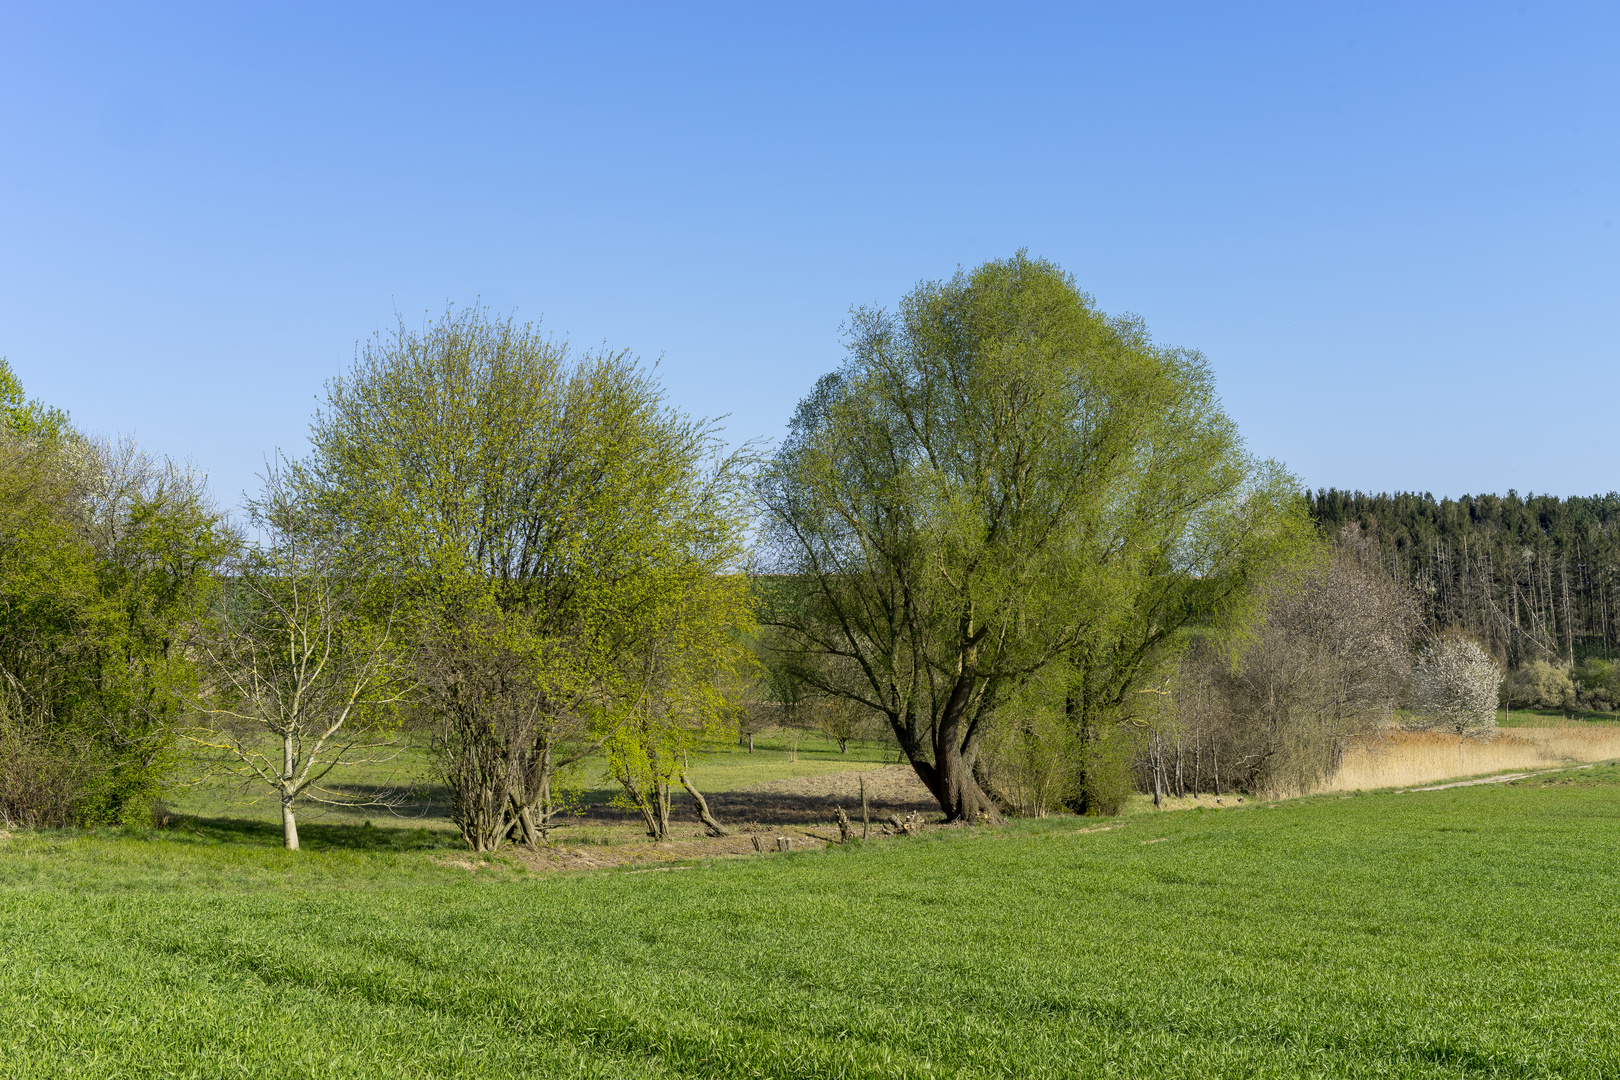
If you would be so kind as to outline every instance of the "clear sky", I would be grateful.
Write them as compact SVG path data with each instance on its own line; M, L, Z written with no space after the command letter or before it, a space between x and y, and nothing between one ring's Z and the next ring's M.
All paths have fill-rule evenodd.
M675 403L700 415L726 414L734 438L779 436L796 401L840 358L839 327L852 303L891 304L917 282L1023 248L1062 264L1106 311L1141 314L1159 341L1204 350L1253 450L1282 460L1310 487L1587 494L1618 488L1620 262L1620 6L1529 4L997 4L155 5L0 4L0 347L30 390L93 432L134 432L150 450L197 460L232 504L275 447L298 453L324 382L351 362L357 341L392 323L479 299L584 345L611 344L655 361Z

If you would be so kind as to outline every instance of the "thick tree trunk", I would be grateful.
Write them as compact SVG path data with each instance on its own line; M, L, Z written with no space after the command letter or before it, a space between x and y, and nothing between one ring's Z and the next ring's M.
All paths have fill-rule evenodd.
M948 822L976 822L982 818L1000 822L999 810L972 775L972 763L964 753L963 729L966 711L973 687L973 677L963 673L958 678L941 716L935 734L933 749L935 781L931 788Z

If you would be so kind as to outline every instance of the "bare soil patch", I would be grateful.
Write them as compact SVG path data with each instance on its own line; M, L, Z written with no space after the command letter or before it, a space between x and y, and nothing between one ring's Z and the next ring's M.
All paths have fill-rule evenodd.
M794 851L818 850L829 845L830 837L813 835L818 831L790 827L739 829L724 837L681 837L658 843L647 841L571 846L564 841L537 850L519 846L504 848L499 858L516 860L529 870L553 872L628 867L634 869L680 869L675 864L692 860L740 857L760 858L778 855L778 838L788 839ZM461 854L443 856L441 861L473 872L496 863ZM760 837L765 850L761 852L754 845L755 835Z
M927 816L938 812L938 804L909 765L886 765L875 768L840 772L819 776L777 780L709 796L709 802L723 823L733 820L765 824L806 824L833 821L835 808L842 806L853 820L859 817L861 783L864 779L869 811L874 820L885 819L891 814L905 815L914 812Z
M675 802L672 825L685 834L655 843L638 834L641 821L636 813L599 802L589 806L577 824L613 827L612 839L604 843L570 843L567 826L559 829L553 846L537 850L520 847L503 848L502 857L519 860L528 869L544 871L592 870L605 868L674 869L673 863L731 857L766 857L779 854L784 840L795 851L818 850L836 841L835 808L843 806L859 835L861 782L864 778L873 838L892 834L891 815L903 818L912 814L937 818L937 803L908 766L888 766L767 782L706 795L714 814L730 832L726 837L709 837L693 827L699 822L691 798L684 795ZM464 855L444 856L444 862L473 871L495 864Z
M937 814L938 804L908 765L884 765L816 776L771 781L732 790L704 793L716 818L727 827L808 826L832 823L836 807L842 806L854 821L859 819L861 780L865 781L869 811L873 821L886 820L890 814ZM592 803L578 820L583 824L640 824L637 813L602 802ZM672 819L685 823L698 821L693 800L683 793L675 798Z

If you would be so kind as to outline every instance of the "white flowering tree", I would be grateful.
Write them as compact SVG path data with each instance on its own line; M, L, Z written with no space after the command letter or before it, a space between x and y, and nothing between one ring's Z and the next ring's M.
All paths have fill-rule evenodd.
M1413 671L1412 705L1428 727L1455 732L1459 735L1482 737L1490 735L1495 729L1498 691L1502 678L1501 668L1475 640L1459 635L1446 635L1432 642L1420 654Z

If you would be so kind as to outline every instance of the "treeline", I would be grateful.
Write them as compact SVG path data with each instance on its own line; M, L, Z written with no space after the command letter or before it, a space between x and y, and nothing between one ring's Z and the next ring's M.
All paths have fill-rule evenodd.
M1311 514L1327 534L1342 536L1397 579L1411 584L1420 597L1426 617L1435 624L1463 628L1480 638L1506 664L1517 669L1538 661L1571 667L1592 654L1609 661L1620 647L1620 494L1585 497L1486 495L1438 499L1427 493L1366 494L1327 489L1310 496Z
M1019 254L914 289L894 311L858 309L849 325L846 358L799 403L787 437L770 457L726 448L716 426L672 409L651 373L622 352L573 352L536 329L472 308L373 338L327 390L304 457L274 462L241 522L226 521L192 471L77 433L64 415L27 399L6 367L0 390L0 819L38 825L132 820L188 767L230 771L275 793L287 847L298 847L297 811L310 801L386 805L390 795L338 784L344 769L396 754L406 732L426 746L462 837L476 850L546 842L590 767L657 839L668 837L675 794L687 791L711 833L723 831L690 778L689 753L752 732L768 717L822 729L842 744L875 726L887 733L952 822L1059 810L1113 814L1131 791L1304 789L1332 767L1339 742L1409 710L1410 722L1474 734L1494 723L1498 640L1520 658L1530 641L1583 647L1612 626L1593 532L1576 530L1503 580L1461 566L1501 567L1514 544L1418 543L1370 510L1362 521L1324 492L1314 523L1291 475L1248 454L1199 354L1155 344L1139 320L1107 317L1056 265ZM1569 677L1539 660L1537 694Z
M712 426L669 408L651 374L619 352L575 353L532 328L473 309L368 341L353 367L330 384L305 457L272 463L242 522L227 521L193 472L75 431L65 414L26 399L8 368L1 368L0 518L0 823L46 826L136 821L186 775L224 772L269 789L280 803L285 846L298 848L298 808L311 802L388 806L395 796L341 784L346 769L395 757L408 738L426 744L458 828L474 850L546 841L586 758L600 766L656 838L668 834L672 790L688 789L687 751L734 730L734 684L747 659L746 458L725 453Z

